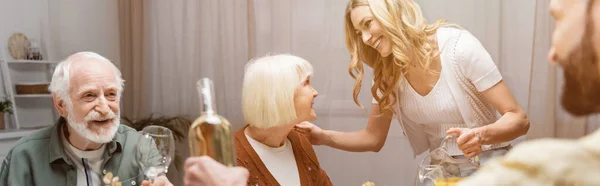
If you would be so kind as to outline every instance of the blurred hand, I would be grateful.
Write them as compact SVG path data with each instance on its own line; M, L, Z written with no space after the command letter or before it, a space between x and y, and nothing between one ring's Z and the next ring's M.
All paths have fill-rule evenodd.
M455 134L459 137L456 140L458 147L463 153L466 158L471 158L476 156L480 153L482 152L482 140L477 129L461 128L451 128L445 133L449 135L451 134Z
M207 156L202 156L200 157L191 157L186 160L184 168L185 172L184 181L185 186L246 186L249 175L249 173L247 169L240 167L227 167L220 163Z
M173 186L173 185L168 179L166 176L160 176L155 179L153 184L152 185L149 181L145 180L142 182L142 186Z
M300 123L295 126L296 130L306 136L313 145L323 145L325 142L327 136L325 135L324 130L323 130L319 127L309 122L304 121Z

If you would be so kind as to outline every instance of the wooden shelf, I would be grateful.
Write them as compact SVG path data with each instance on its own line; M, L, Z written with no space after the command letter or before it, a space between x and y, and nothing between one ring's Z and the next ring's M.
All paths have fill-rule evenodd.
M8 139L19 138L26 136L36 131L41 130L41 128L37 128L39 129L6 129L0 130L0 140Z
M50 94L24 94L20 95L14 95L15 98L50 98L53 96Z
M39 60L10 60L6 62L9 64L55 64L59 63L57 61Z

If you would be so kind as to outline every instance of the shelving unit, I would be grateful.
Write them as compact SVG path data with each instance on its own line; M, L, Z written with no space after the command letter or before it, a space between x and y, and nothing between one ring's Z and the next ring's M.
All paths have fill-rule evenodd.
M33 129L7 129L5 130L1 130L0 133L0 141L3 140L13 139L16 138L20 138L28 135L37 130Z
M41 60L18 60L6 59L8 55L5 53L4 58L0 64L2 75L4 88L6 97L13 103L13 115L6 115L9 121L7 124L7 129L4 135L9 136L8 133L26 133L30 130L52 125L58 118L57 114L53 107L51 94L17 94L15 88L15 84L40 83L50 83L52 73L57 61Z
M0 131L0 136L6 137L7 136L18 137L29 133L35 130L52 125L58 118L58 114L53 105L51 94L17 94L16 88L16 84L22 84L45 83L49 84L55 67L60 61L54 59L53 53L47 50L54 48L50 35L50 28L47 24L48 20L40 21L40 31L38 37L31 35L26 37L39 41L40 50L43 60L14 60L8 51L8 46L4 43L0 43L2 47L0 62L0 71L2 74L2 84L4 91L5 98L12 102L13 111L13 115L7 114L5 116L6 120L5 129Z
M53 96L50 94L30 94L28 95L14 95L15 99L22 98L43 98L47 97L51 98Z
M13 114L5 114L5 129L0 129L0 162L5 157L16 142L23 137L40 130L41 127L52 125L56 120L58 115L53 107L51 95L24 95L16 94L15 88L15 83L49 82L54 65L60 58L60 34L60 18L55 16L60 16L60 6L52 0L41 0L39 1L10 1L10 3L5 3L3 14L8 19L4 19L0 33L0 99L5 99L12 101ZM11 56L8 48L12 34L17 32L22 33L36 46L40 47L40 51L44 60L16 60Z
M8 61L7 59L7 63L10 64L51 64L58 63L54 61L42 60L12 60Z

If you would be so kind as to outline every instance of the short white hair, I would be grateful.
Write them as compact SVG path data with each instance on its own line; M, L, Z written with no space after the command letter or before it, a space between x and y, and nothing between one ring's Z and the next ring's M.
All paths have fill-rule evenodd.
M113 70L115 74L115 78L117 82L118 87L117 94L120 99L123 90L124 82L121 76L121 72L114 64L104 57L96 53L92 52L80 52L70 56L66 59L58 64L55 69L52 78L52 80L49 87L49 91L57 96L64 101L69 102L69 98L70 78L71 78L70 73L72 63L77 62L81 62L89 60L94 60L105 63L110 66Z
M252 60L246 64L242 93L242 108L245 119L251 126L259 128L269 128L286 124L293 121L297 118L294 101L295 93L298 87L305 81L307 77L313 75L313 67L309 62L299 57L287 54L279 54L277 55L270 55Z

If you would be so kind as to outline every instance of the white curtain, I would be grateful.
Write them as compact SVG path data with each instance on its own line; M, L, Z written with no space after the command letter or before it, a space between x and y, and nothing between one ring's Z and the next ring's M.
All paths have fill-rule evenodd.
M348 65L349 55L345 47L343 29L346 0L176 0L168 1L152 0L146 13L150 21L146 25L149 32L147 49L152 66L152 75L149 105L152 112L167 115L187 115L195 118L198 114L198 99L195 82L202 77L210 77L215 83L218 112L231 120L236 129L244 125L240 107L241 84L243 77L243 66L250 58L262 56L268 53L288 53L302 57L311 62L315 68L313 85L320 93L315 104L318 116L315 123L323 128L344 131L352 131L364 128L367 121L367 113L356 106L352 100L353 79L348 75ZM500 68L505 80L522 107L528 111L531 121L530 138L549 137L576 137L599 127L600 117L580 118L569 118L557 103L562 81L561 73L552 65L548 64L545 56L548 51L552 25L548 12L548 1L523 0L457 0L453 1L417 0L429 21L442 18L459 24L473 33L484 45ZM359 185L368 180L375 181L377 185L412 185L417 163L422 157L413 160L408 142L403 136L398 124L394 121L385 146L379 153L350 153L326 147L315 147L322 165L336 185ZM368 69L360 98L361 103L368 107L370 103L370 83L371 73Z
M199 116L199 101L196 83L200 78L207 77L213 80L215 88L216 102L218 113L230 119L232 124L239 126L243 124L241 120L240 92L243 75L243 65L248 59L248 46L247 1L233 0L174 0L170 1L152 0L149 4L147 15L148 21L147 28L149 32L147 40L149 44L147 49L152 66L152 73L150 99L151 112L169 116L182 115L194 118Z
M195 83L204 76L213 80L215 89L217 110L219 114L228 118L235 129L244 125L241 113L241 84L243 77L243 65L248 59L248 30L247 1L235 0L171 0L167 1L159 0L144 1L144 44L146 64L150 64L150 72L147 89L133 91L149 91L144 93L148 102L149 112L159 115L172 116L185 116L193 120L200 115L199 106L199 97ZM184 173L180 170L170 170L168 175L174 185L183 185L183 179ZM187 143L177 144L177 148L182 157L186 158L189 153Z

